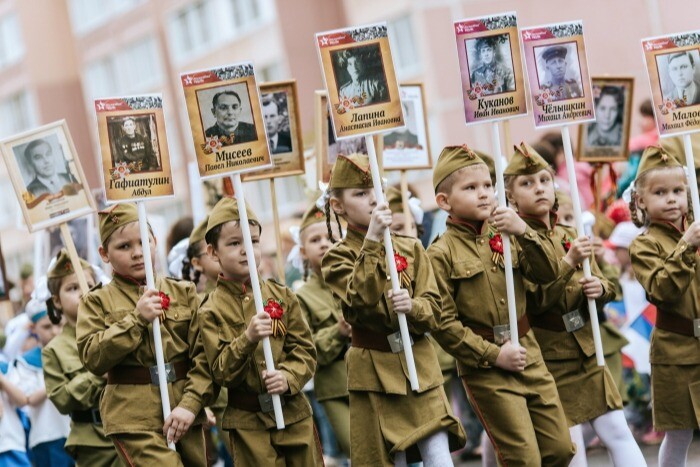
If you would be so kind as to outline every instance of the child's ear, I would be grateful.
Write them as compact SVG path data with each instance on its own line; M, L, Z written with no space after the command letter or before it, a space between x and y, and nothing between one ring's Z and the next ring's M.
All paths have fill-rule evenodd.
M59 296L53 294L51 298L54 308L60 311L62 310Z
M190 261L191 265L194 270L199 272L203 272L203 268L200 261L199 257L193 257ZM207 254L209 253L204 253Z
M109 259L107 252L107 251L101 244L98 249L99 254L101 258L104 263L108 263L110 262Z
M448 212L451 210L451 206L448 199L448 195L442 192L438 192L435 198L438 207L441 209Z
M215 248L211 244L207 244L207 253L211 258L214 261L220 264L219 258Z
M307 260L308 259L306 255L305 248L303 245L301 246L300 247L300 253L302 257L303 260Z
M345 214L345 211L343 203L337 198L335 197L331 197L329 201L331 209L337 214L341 216Z

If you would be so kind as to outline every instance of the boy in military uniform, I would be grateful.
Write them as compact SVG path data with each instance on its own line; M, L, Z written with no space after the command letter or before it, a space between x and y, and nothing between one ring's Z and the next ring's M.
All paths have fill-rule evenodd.
M322 265L323 277L339 303L345 319L352 325L352 344L346 355L350 399L351 461L353 466L394 466L422 460L428 465L450 465L450 451L464 447L466 438L460 423L453 415L442 386L443 380L435 350L424 334L436 329L440 306L440 299L430 263L420 242L414 238L392 235L398 271L401 277L401 289L393 291L382 241L383 231L391 225L391 212L386 204L378 205L373 191L367 155L339 156L334 167L326 197L325 211L328 218L332 209L336 217L343 217L348 223L347 236L324 255ZM398 313L405 314L413 341L413 352L420 389L414 393L409 386L405 359L398 337Z
M296 293L302 310L311 329L317 353L318 366L314 379L314 394L324 408L340 448L346 456L350 457L350 423L349 400L347 385L347 372L344 357L350 343L351 326L345 320L331 290L324 281L321 270L322 257L332 245L327 228L327 217L314 203L304 214L300 227L301 252L304 262L306 281Z
M144 258L136 207L130 203L121 203L99 213L100 255L113 269L113 280L106 286L98 285L82 298L79 309L76 334L79 354L85 367L95 375L106 375L107 384L99 405L105 434L111 437L123 462L128 465L206 466L206 457L202 424L206 419L203 408L210 403L215 391L208 369L205 356L198 344L196 314L199 301L193 284L166 278L155 278L156 290L145 290L145 261L154 261L156 239L150 234L151 258ZM154 319L161 319L162 344L168 377L171 404L174 408L167 420L163 419L151 330ZM167 440L177 443L177 451L168 449Z
M237 202L233 198L223 197L211 212L206 231L207 253L221 265L221 273L216 287L203 302L198 312L202 330L201 338L213 378L217 384L228 388L228 402L223 419L223 428L229 431L235 465L244 466L282 465L297 466L319 466L323 463L320 445L315 434L310 406L301 391L314 372L316 365L316 354L310 331L304 320L296 297L288 288L271 280L259 281L266 311L257 312L250 284L250 271L246 255ZM251 234L257 265L261 258L260 240L261 228L252 210L248 209L249 221L253 227ZM277 431L272 406L272 394L280 395L284 402L283 411L286 428ZM276 370L272 372L266 371L262 340L269 337Z
M119 458L112 442L104 434L98 404L106 383L105 378L90 373L80 362L76 340L76 323L81 292L77 276L66 250L62 249L56 258L56 263L47 273L48 287L51 297L47 303L49 317L54 324L60 324L62 316L65 320L62 332L50 341L42 351L43 368L47 395L61 413L69 415L72 420L70 433L65 444L65 448L75 460L78 467L115 467L123 465ZM80 263L89 286L94 286L94 273L90 264L81 259Z
M535 231L527 226L512 209L501 207L494 210L494 191L487 166L475 153L465 146L456 146L443 149L434 171L433 180L438 206L450 214L446 233L428 248L442 301L440 329L432 334L441 346L457 359L459 372L471 403L495 447L500 463L511 466L567 466L575 451L568 433L566 421L553 379L547 370L538 346L525 315L525 276L538 283L555 280L558 269L556 263L549 259ZM512 240L514 286L518 320L519 347L510 342L501 232L509 234ZM491 216L496 230L486 222Z

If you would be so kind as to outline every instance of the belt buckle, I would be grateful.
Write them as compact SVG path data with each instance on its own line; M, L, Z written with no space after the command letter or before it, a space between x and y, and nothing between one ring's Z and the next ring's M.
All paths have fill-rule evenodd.
M694 337L699 338L700 338L700 319L694 319L693 322L693 327Z
M562 318L567 332L571 333L576 331L584 327L585 321L582 316L579 310L577 309L563 315Z
M166 383L170 383L175 382L176 378L174 367L172 363L169 362L165 364ZM158 370L157 364L149 368L151 377L151 384L158 386L159 385Z
M258 394L258 399L261 409L261 413L270 413L274 411L274 408L272 400L272 394L268 393ZM282 397L280 397L281 405L284 406L285 404L285 399Z
M387 339L392 353L399 353L403 352L403 344L400 331L387 335ZM413 339L409 334L411 345L413 344Z
M102 425L101 415L100 414L99 409L91 409L92 423L95 425Z
M493 327L494 343L498 345L502 345L508 341L511 337L511 332L509 324L505 324L501 325L497 325Z

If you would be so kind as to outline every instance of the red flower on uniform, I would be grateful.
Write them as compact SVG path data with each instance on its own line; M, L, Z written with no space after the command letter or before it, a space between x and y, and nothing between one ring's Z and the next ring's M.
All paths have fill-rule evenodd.
M168 311L170 304L170 299L168 295L161 291L159 291L159 295L161 300L161 306L164 311Z
M489 241L489 245L491 249L494 253L497 253L502 255L504 252L503 247L503 243L502 239L501 234L495 234L490 237Z
M274 299L270 298L264 308L264 311L269 314L272 319L281 319L283 315L284 311L280 303Z
M398 274L407 269L408 265L407 259L403 256L396 252L394 252L394 257L397 270Z
M564 237L563 239L562 237L561 243L567 253L570 249L571 247L571 243L572 239L570 238Z

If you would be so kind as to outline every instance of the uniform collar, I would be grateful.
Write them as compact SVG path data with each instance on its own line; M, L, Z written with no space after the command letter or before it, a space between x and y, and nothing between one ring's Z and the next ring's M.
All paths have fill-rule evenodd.
M217 282L217 286L221 286L226 290L234 295L245 295L252 292L252 287L249 279L248 281L242 282L238 280L226 277L220 274Z
M681 238L685 230L682 231L677 228L673 223L665 221L651 221L649 226L656 226L660 228L669 232L673 233L674 237ZM687 218L683 218L683 226L685 227L687 222Z
M488 231L488 221L478 222L469 221L457 218L458 217L448 216L447 223L456 227L460 230L467 232L475 236L481 235Z
M76 328L66 322L63 326L62 333L68 336L69 337L75 338L76 336Z
M136 279L132 277L127 275L123 275L113 270L113 281L114 281L121 286L132 287L139 287L146 286L146 282L145 280L141 282ZM154 274L154 282L155 284L156 278Z
M367 231L368 230L357 226L348 225L347 227L345 239L350 242L355 243L362 244L364 241Z
M532 229L541 231L544 230L554 230L554 229L558 223L558 216L555 211L550 211L549 215L550 225L549 229L544 222L538 218L531 216L523 215L519 215Z

